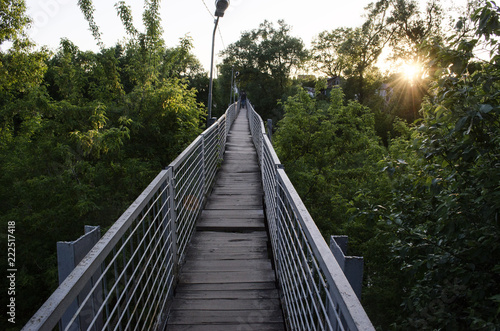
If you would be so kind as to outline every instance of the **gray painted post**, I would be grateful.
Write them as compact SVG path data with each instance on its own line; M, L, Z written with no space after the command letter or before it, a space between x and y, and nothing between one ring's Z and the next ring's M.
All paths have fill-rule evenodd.
M99 240L101 236L99 226L85 226L85 234L75 241L69 242L57 242L57 254L58 266L59 284L61 284L66 278L87 254ZM102 288L96 290L97 295L93 294L91 300L85 304L79 315L68 330L76 330L87 329L95 314L103 300L102 297ZM65 329L68 325L80 306L80 300L84 300L91 290L94 284L88 283L78 297L69 307L61 319L61 328ZM98 328L102 325L102 316L99 317L94 325ZM99 271L92 277L97 279L100 275Z
M207 128L208 128L214 124L217 120L217 118L215 117L210 117L212 118L208 118L207 121Z
M270 141L272 144L272 135L273 137L272 128L273 128L272 119L268 119L267 122L267 134Z
M168 171L168 176L170 180L169 191L169 204L171 216L170 225L171 223L171 228L172 248L174 268L174 275L177 276L179 259L178 248L177 223L177 208L175 198L175 186L174 169L170 165L167 169Z
M330 249L339 264L355 293L360 300L361 298L362 288L363 272L364 264L363 257L346 256L347 249L348 243L348 236L331 236L330 245Z

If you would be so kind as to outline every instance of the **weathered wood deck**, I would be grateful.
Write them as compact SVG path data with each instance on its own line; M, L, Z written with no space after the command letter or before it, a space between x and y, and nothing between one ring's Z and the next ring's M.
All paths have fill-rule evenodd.
M228 138L225 156L212 193L197 225L197 231L188 250L185 264L182 268L176 293L167 326L167 331L192 330L214 331L239 330L285 330L276 283L275 274L272 268L267 234L265 230L261 178L256 152L251 139L246 111L242 109L232 128Z

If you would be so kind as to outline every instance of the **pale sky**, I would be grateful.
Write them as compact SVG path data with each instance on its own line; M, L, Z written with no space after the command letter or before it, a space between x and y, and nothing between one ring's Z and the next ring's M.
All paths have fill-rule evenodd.
M219 24L221 34L217 33L215 44L216 55L226 46L239 40L241 32L255 29L266 19L275 23L280 19L284 19L286 23L292 26L291 35L302 39L308 48L312 39L324 30L330 30L340 27L353 27L362 25L364 9L372 0L309 0L305 1L283 0L231 0L230 5ZM29 16L35 21L29 32L30 37L40 46L44 45L55 51L58 47L61 38L68 38L82 50L99 50L77 5L77 0L26 0ZM179 38L189 34L193 39L194 53L203 65L205 70L209 69L212 38L214 22L211 16L215 10L215 0L188 0L174 1L164 0L161 4L161 15L164 32L164 38L168 47L177 46ZM119 0L95 0L95 21L100 28L105 46L110 47L127 36L113 6ZM142 31L143 0L124 0L131 6L136 26ZM454 0L454 4L466 3L466 0ZM216 63L221 62L216 57ZM445 0L447 4L452 0Z

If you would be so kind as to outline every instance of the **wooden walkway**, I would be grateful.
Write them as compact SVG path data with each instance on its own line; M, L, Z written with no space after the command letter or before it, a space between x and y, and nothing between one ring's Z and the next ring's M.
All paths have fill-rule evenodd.
M192 331L269 330L285 330L276 283L275 274L272 268L269 244L264 222L261 176L256 152L251 139L246 111L242 109L232 128L228 138L224 160L211 195L197 225L197 231L188 250L185 264L182 268L176 293L167 326L167 331L188 330Z

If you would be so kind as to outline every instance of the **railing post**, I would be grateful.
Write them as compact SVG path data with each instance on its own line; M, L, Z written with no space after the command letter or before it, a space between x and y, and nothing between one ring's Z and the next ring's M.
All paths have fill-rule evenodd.
M272 136L273 136L272 130L273 126L272 119L268 119L267 122L267 134L270 141L271 143L273 138Z
M206 193L208 189L207 184L207 163L206 159L205 142L205 134L201 134L202 139L201 144L202 150L201 154L202 160L202 167L203 173L202 171L203 176L202 180L203 182L203 188L202 197L200 198L204 199L203 197Z
M59 285L61 285L66 278L101 238L100 226L85 226L85 234L77 240L70 242L57 242L57 259L58 265ZM88 316L92 319L100 307L102 300L102 288L96 293L92 293L92 299L84 305L83 314L77 317L73 323L71 323L70 329L79 328L83 329L89 327L89 321L80 316ZM68 309L62 317L60 323L61 328L64 329L70 325L70 322L81 304L75 299ZM79 296L79 300L83 300L90 292L93 285L94 278L98 279L101 274L99 270L92 278L92 282L86 285ZM97 316L97 325L102 326L102 315Z
M282 165L276 165L274 177L275 197L273 197L275 201L275 208L274 212L275 216L274 218L275 226L275 238L277 247L275 248L276 252L275 257L276 271L278 275L281 273L279 259L281 252L281 242L280 219L280 203L279 192L280 188L278 178L279 174L278 173L278 169L282 169L285 167Z
M172 259L174 267L174 277L176 277L178 270L178 261L179 257L178 254L178 250L177 219L177 208L175 198L176 193L175 188L175 184L174 170L172 166L167 167L167 178L169 178L168 184L169 188L168 192L170 219L170 226L172 246L171 250L173 255Z
M226 116L225 120L224 118L225 123L224 128L223 126L224 132L222 132L221 126L220 124L217 130L217 136L219 149L218 153L218 157L217 159L219 164L222 162L223 158L223 151L225 147L224 138L226 138L221 135L225 134L227 129L226 129L228 121L228 117Z

